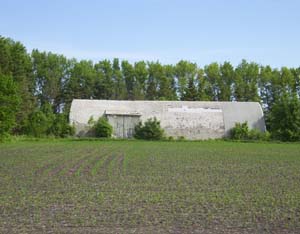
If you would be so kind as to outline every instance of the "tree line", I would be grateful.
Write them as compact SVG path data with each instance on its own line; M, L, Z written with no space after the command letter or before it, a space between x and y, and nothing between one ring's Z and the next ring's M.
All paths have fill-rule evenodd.
M265 114L268 129L272 126L270 113L275 103L279 101L283 96L294 97L299 101L300 91L300 68L293 68L283 67L279 69L261 65L257 63L243 60L235 67L230 62L218 63L212 63L201 68L195 63L183 60L174 65L169 65L162 64L158 61L140 61L133 63L116 58L112 60L105 59L95 63L89 60L82 60L70 59L58 54L40 51L35 49L29 54L24 45L9 38L0 37L0 118L1 132L9 132L15 134L29 134L36 135L51 134L63 136L71 131L66 126L71 103L74 98L81 99L143 100L172 100L195 101L257 101L261 103Z

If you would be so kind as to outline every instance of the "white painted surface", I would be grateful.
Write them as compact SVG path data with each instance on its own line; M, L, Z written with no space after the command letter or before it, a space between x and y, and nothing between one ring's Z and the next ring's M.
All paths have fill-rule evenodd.
M183 106L180 108L168 108L169 113L170 112L183 113L211 113L222 112L222 110L220 109L204 108L190 108L187 106Z

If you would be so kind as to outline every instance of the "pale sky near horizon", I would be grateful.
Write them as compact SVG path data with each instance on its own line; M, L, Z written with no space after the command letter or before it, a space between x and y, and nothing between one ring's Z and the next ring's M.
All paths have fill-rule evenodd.
M236 66L242 59L276 67L286 66L295 67L300 67L300 31L299 27L300 19L300 0L202 0L131 0L123 1L119 0L105 1L87 0L83 1L59 0L26 0L0 0L0 35L22 42L30 52L33 48L63 54L70 58L98 60L115 58L126 59L132 62L140 60L160 61L165 64L174 64L182 59L196 62L200 67L213 62L221 62L228 61Z

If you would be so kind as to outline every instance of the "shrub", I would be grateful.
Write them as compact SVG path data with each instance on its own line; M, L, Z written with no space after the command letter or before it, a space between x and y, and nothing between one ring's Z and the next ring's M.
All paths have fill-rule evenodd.
M35 137L39 137L47 135L48 131L52 124L52 122L48 120L47 116L41 111L39 110L37 110L30 114L26 124L26 131L28 135L31 135Z
M135 130L134 137L138 139L151 140L159 140L163 139L164 135L164 132L160 125L160 121L159 121L155 118L151 118L146 121L145 121L144 125L141 121L137 126L136 124Z
M247 135L247 139L250 140L257 140L257 141L261 140L266 141L270 140L270 133L268 131L264 132L262 132L256 129L253 129L249 131Z
M169 136L168 139L170 141L174 141L174 137L173 136Z
M106 117L100 117L94 124L93 128L95 132L95 136L98 137L110 138L112 135L113 129L111 125L109 123Z
M186 140L185 139L185 137L183 136L179 136L177 139L177 140L182 141Z
M54 122L49 131L50 134L58 137L62 137L73 136L75 133L75 127L70 125L68 122L68 119L66 115L64 114L56 114Z
M253 129L249 130L248 123L246 122L242 123L236 123L234 128L231 129L230 134L230 138L236 140L257 140L255 141L263 140L265 141L270 140L270 133L266 131L267 132L262 132L256 129Z
M10 139L11 137L11 135L5 132L6 133L1 133L0 136L0 143L3 142L4 142Z
M237 123L236 122L235 127L233 127L230 131L230 138L236 140L240 140L247 139L249 131L248 124L249 123L245 122L243 123Z
M68 124L68 118L66 114L54 114L51 108L51 106L46 104L40 108L31 113L28 118L25 122L25 132L29 135L36 137L50 136L57 137L65 137L74 135L75 131L75 127Z

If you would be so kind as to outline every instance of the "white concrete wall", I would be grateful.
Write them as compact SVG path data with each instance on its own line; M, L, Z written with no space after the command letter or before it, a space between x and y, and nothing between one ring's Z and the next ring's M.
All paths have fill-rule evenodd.
M162 129L163 127L167 136L179 137L183 136L188 139L197 139L220 138L226 135L236 122L241 122L248 121L250 128L256 128L264 131L265 127L262 110L259 103L251 102L200 102L178 101L125 101L103 100L78 100L74 99L72 103L70 114L70 123L74 123L76 128L77 135L85 135L88 129L87 122L92 115L95 120L103 115L105 111L118 112L137 112L141 114L141 120L144 121L152 117L156 117L161 123Z
M240 123L247 121L250 129L254 129L255 128L263 132L266 131L265 123L262 109L259 103L257 102L223 102L222 105L224 116L225 128L225 132L228 133L231 128L234 127L235 123L239 122Z

